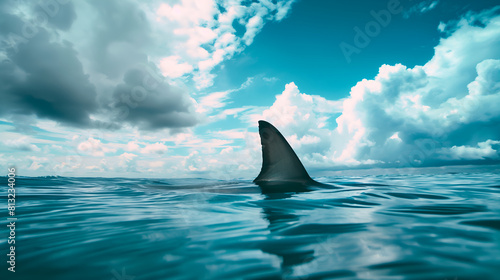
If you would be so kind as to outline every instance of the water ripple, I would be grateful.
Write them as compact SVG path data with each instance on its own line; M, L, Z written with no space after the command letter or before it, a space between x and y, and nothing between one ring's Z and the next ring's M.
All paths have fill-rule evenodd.
M428 205L410 206L394 208L391 210L395 212L408 213L420 214L433 215L457 215L473 213L478 212L485 212L489 209L482 205L475 205L471 204L467 205L445 204L431 204L433 205Z
M117 279L124 274L130 279L402 279L496 279L500 265L500 175L492 173L477 174L398 175L322 178L321 182L330 182L334 187L306 192L264 192L250 181L223 181L199 179L170 179L76 178L53 177L41 178L19 178L17 193L16 255L22 263L15 275L23 279ZM7 239L0 239L0 244L6 246Z

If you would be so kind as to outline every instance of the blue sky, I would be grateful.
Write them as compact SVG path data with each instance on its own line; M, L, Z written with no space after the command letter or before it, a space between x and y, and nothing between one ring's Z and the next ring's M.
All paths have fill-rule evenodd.
M494 1L404 0L376 1L263 0L259 1L217 0L150 1L146 4L139 1L52 1L39 4L26 1L3 1L0 5L0 94L3 101L0 107L0 167L16 165L20 175L35 176L51 175L76 176L251 178L258 174L261 157L256 120L267 119L283 133L313 176L346 169L427 167L432 166L499 164L500 156L500 111L496 106L500 101L500 2Z

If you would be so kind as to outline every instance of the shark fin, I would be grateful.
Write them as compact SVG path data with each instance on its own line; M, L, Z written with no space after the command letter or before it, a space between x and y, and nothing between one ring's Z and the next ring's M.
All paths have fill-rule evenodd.
M308 174L303 165L294 151L286 140L278 130L272 125L266 121L260 120L259 122L259 132L261 140L263 161L260 173L254 180L255 183L284 182L292 182L304 184L312 184L316 183Z

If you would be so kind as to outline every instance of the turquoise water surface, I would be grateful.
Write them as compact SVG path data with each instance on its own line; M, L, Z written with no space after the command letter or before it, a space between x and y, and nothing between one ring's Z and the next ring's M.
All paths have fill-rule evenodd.
M9 233L4 226L0 240L2 251L2 279L104 279L108 280L175 279L500 279L500 175L495 173L460 173L433 175L397 175L350 177L339 176L318 178L321 182L331 184L330 188L298 193L264 193L250 181L222 181L198 179L128 179L51 177L47 178L16 178L16 273L7 272L7 237Z

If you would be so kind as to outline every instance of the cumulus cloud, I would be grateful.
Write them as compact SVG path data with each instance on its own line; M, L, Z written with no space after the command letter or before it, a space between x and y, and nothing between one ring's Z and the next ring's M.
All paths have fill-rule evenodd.
M149 154L154 153L161 154L165 153L168 149L168 147L163 143L161 143L157 142L157 143L146 145L145 147L141 149L141 153L145 154Z
M342 110L342 101L338 101L328 100L320 96L301 93L296 85L293 82L286 85L284 90L281 94L276 96L276 100L270 108L264 110L260 113L250 115L249 119L250 125L255 126L258 120L262 119L270 122L276 126L287 138L294 149L300 154L314 162L316 157L321 157L330 150L331 146L332 129L329 125Z
M31 156L29 157L27 157L31 160L31 164L28 168L28 169L33 170L37 170L47 165L49 160L49 159L45 157L41 157Z
M281 131L306 165L313 170L321 170L337 168L371 166L388 167L413 167L449 164L490 163L498 162L500 146L500 112L497 105L500 101L500 18L494 10L476 14L469 14L455 24L454 31L440 41L431 60L425 64L409 68L401 64L381 66L375 78L362 80L352 87L349 97L343 100L328 100L323 97L302 93L294 83L287 84L284 91L279 94L271 107L258 110L244 112L242 118L249 122L249 126L254 127L259 119L270 121ZM220 154L222 158L238 161L241 150L231 148ZM259 148L243 159L249 162L260 162ZM243 136L235 131L217 132L222 137ZM245 141L247 147L257 148L251 141ZM257 164L248 166L258 168ZM237 169L236 161L232 166Z
M363 80L352 88L350 97L344 103L343 113L337 120L339 137L348 141L342 149L341 159L365 160L374 160L394 165L405 163L413 166L437 164L439 150L454 149L449 153L454 154L464 146L475 146L490 139L500 139L500 133L497 128L500 123L500 113L493 104L499 104L500 100L499 81L498 76L500 59L500 17L488 11L478 15L469 15L459 21L455 31L449 37L441 39L433 57L427 64L409 69L402 65L389 66L385 65L380 68L379 73L373 80ZM401 141L390 137L396 133ZM477 20L482 20L483 26L477 26ZM477 53L476 49L485 49Z
M219 131L214 133L220 138L198 144L190 153L188 156L183 158L180 162L183 170L187 171L191 174L194 174L208 178L223 179L228 180L238 178L246 178L252 175L258 171L260 159L260 142L258 133L254 132L243 131L239 132L230 130L232 131ZM241 139L245 143L244 147L233 146L233 139Z
M153 161L149 163L149 166L152 168L159 168L164 166L165 162L161 161Z
M117 157L118 162L117 163L116 170L120 171L120 170L128 172L136 172L137 170L137 160L136 162L137 155L130 153L123 153Z
M300 93L294 83L287 85L285 91L277 97L273 106L257 116L270 121L280 128L309 164L314 166L367 165L392 166L424 166L442 164L454 160L462 161L482 159L486 162L498 159L498 141L500 137L500 112L497 107L500 102L500 18L493 11L486 11L478 15L470 13L458 22L453 33L441 40L432 59L424 65L411 68L401 65L382 65L375 79L359 81L351 90L350 95L341 106L341 115L336 118L337 127L333 129L323 128L333 117L339 107L327 101ZM304 149L309 143L314 147L310 150Z
M256 131L257 120L264 119L276 125L289 141L298 154L309 163L323 157L321 153L329 151L331 144L330 140L332 132L328 127L329 119L335 117L335 112L340 113L342 109L342 101L336 101L328 100L320 96L301 93L295 83L289 83L281 94L277 95L274 104L269 108L233 108L241 113L241 117L252 129L240 129L218 130L210 133L215 139L197 142L192 151L182 162L182 166L193 173L214 178L231 179L257 175L261 159L260 137ZM235 144L236 140L245 144Z
M323 97L316 95L310 95L300 92L297 86L293 82L286 85L284 91L279 95L277 95L274 104L268 109L263 112L261 116L252 117L254 122L260 117L266 119L272 120L279 126L287 124L291 124L292 125L291 129L302 136L304 134L303 127L312 127L323 128L332 114L341 112L342 104L340 101L336 101L328 100ZM313 112L318 113L313 115L309 112Z
M160 68L162 72L163 75L167 77L176 78L180 77L187 73L189 73L193 70L193 66L185 62L179 62L180 59L181 61L181 57L177 55L166 57L160 60Z
M95 139L91 137L92 138L89 138L85 141L80 143L77 147L78 151L98 157L102 157L107 153L117 152L116 151L117 149L113 147L110 147L110 145L103 144L99 139Z
M169 26L173 26L173 38L176 42L175 53L179 56L162 58L163 65L162 70L165 75L173 77L192 72L194 81L199 89L205 88L212 85L215 74L211 73L213 69L223 61L232 57L243 50L245 46L250 45L255 37L268 21L281 21L288 13L294 0L265 1L248 2L239 0L217 2L213 0L202 1L188 0L184 0L175 4L162 3L156 12L159 22ZM235 26L245 29L243 35L239 35ZM169 65L175 65L180 66L173 73ZM180 60L184 61L178 64Z
M131 151L129 152L137 151L141 148L140 147L136 141L132 141L128 142L125 148L126 151Z
M4 3L0 5L0 81L0 114L5 120L17 116L53 120L45 130L57 122L79 127L133 128L115 144L93 137L75 137L77 151L84 161L61 161L52 166L53 170L76 170L84 167L96 171L111 170L115 172L157 170L167 165L179 176L197 174L224 178L247 177L257 173L261 160L259 136L256 132L256 120L263 119L270 121L282 132L310 170L328 169L349 166L429 166L450 163L499 163L500 113L497 107L500 102L500 20L498 8L477 14L469 13L459 20L440 24L443 37L436 46L432 59L423 65L408 67L400 64L382 65L375 77L362 80L352 87L348 97L341 100L330 100L312 93L302 93L294 82L288 83L270 107L255 107L227 108L232 94L240 89L195 95L197 102L191 96L187 84L194 81L200 89L211 85L216 67L251 43L266 22L281 20L289 11L292 1L242 1L224 2L219 7L212 1L185 1L170 5L144 4L132 1L77 2L60 8L69 14L47 18L29 38L24 35L38 7L21 1L24 13L16 13ZM190 128L164 137L164 128L177 132L200 123L204 117L211 121L221 120L231 115L239 118L250 128L215 131L203 136L197 135ZM40 152L39 143L27 138L19 141L3 141L6 147L20 150ZM48 167L43 157L25 159L26 169L40 171ZM176 153L168 141L188 152L183 156ZM158 154L168 152L176 155L157 161ZM434 7L431 0L419 12L424 12ZM249 86L253 82L250 77L239 89ZM276 78L262 78L267 82L275 82ZM89 29L97 31L83 37ZM44 153L49 145L40 145Z
M500 156L500 141L487 140L483 142L477 143L477 147L465 146L454 146L449 149L443 151L445 159L458 160L473 160L480 159L478 160L491 159L498 159Z

